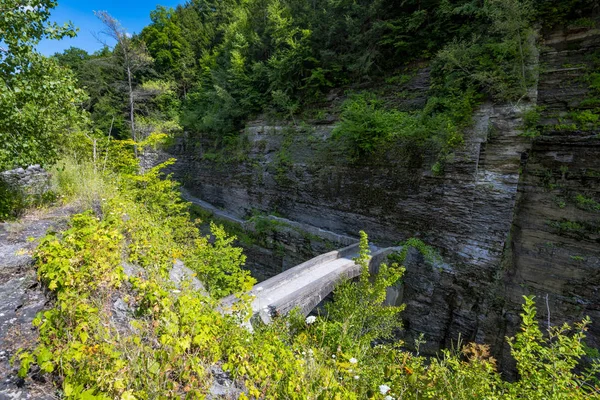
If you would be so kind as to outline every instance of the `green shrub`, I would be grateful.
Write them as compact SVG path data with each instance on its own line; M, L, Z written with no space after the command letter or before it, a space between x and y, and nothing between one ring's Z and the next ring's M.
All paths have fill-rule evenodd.
M539 136L541 133L540 129L539 124L541 117L542 107L533 107L524 112L522 116L523 120L523 131L522 135L524 136L533 138Z
M570 116L578 125L581 129L593 129L597 128L600 124L600 115L592 110L582 110L584 111L572 112Z
M237 238L233 235L228 237L223 226L219 226L212 222L210 224L211 231L214 241L210 244L208 238L204 237L197 239L195 248L186 259L186 265L198 273L198 276L203 283L210 294L216 298L221 298L239 291L247 291L251 289L256 280L251 277L248 271L241 269L247 257L242 253L242 249L233 247L232 244Z
M460 98L449 98L431 97L423 110L419 112L403 112L396 110L386 109L382 101L372 94L368 93L354 94L342 104L341 123L334 129L333 138L347 143L350 156L355 159L369 155L383 148L383 144L391 140L400 140L415 146L421 147L428 144L441 154L450 150L462 142L462 136L460 129L470 123L475 100L472 93L466 94Z
M578 193L575 197L575 201L578 208L590 211L600 211L600 203L599 203L592 198L584 196L583 194Z
M26 206L26 201L23 192L15 188L0 178L0 221L2 221L18 217Z
M365 94L354 96L343 103L341 117L341 124L333 131L333 138L343 138L350 142L352 155L356 157L372 153L385 141L390 139L397 132L415 132L412 128L417 123L414 115L394 110L387 110L383 108L382 102L377 100L374 96Z

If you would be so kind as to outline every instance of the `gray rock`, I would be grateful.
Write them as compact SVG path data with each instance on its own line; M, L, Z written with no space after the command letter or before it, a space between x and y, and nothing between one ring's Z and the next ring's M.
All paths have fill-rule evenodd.
M181 260L176 260L173 267L169 273L169 279L179 288L183 282L189 282L191 287L195 290L199 291L206 295L208 294L204 286L195 276L196 275L192 270L185 266Z
M49 191L51 187L50 178L50 174L45 171L38 165L31 165L27 169L19 168L14 170L6 171L0 173L0 179L2 180L11 186L16 190L21 192L26 196L40 196Z
M143 268L137 265L126 262L123 262L121 266L122 266L124 272L127 277L144 277L147 275L146 274Z
M235 382L231 379L230 375L222 370L220 366L216 365L210 367L211 374L213 378L213 382L210 389L207 398L208 400L219 399L237 399L243 390L237 386Z

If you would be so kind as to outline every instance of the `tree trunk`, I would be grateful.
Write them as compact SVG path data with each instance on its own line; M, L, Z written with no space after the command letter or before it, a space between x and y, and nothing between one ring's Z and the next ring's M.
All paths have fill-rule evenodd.
M137 137L135 129L134 110L134 97L133 92L132 75L131 68L128 62L127 63L128 86L129 96L130 120L130 125L132 137L133 141L137 143L134 144L134 152L136 157L138 156L137 141Z

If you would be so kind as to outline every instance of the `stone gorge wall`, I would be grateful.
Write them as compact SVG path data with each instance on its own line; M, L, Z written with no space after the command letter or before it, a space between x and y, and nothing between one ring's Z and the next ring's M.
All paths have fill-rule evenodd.
M584 111L600 106L600 93L593 93L586 78L593 70L594 56L600 67L600 30L579 30L559 31L546 37L540 61L543 67L538 88L538 105L542 107L540 123L544 129L542 135L534 140L519 186L520 198L515 213L514 228L505 277L504 312L513 329L518 319L518 305L523 294L537 294L540 318L554 325L581 319L587 315L593 320L588 339L588 346L600 348L600 134L599 124L584 126L573 117Z
M518 136L520 124L519 110L485 104L477 114L475 127L464 135L466 144L442 177L431 173L431 160L414 157L407 160L405 147L397 143L383 155L359 165L346 162L344 157L328 146L333 125L316 125L302 131L289 127L267 125L256 121L245 130L249 144L249 159L240 163L217 163L205 160L200 154L192 154L180 144L181 153L171 152L179 161L172 171L195 196L242 217L248 216L255 210L265 213L276 212L291 220L352 236L363 228L377 244L388 246L415 236L438 248L453 267L440 270L424 264L417 264L408 271L402 301L408 305L404 314L409 338L424 332L427 342L425 350L432 353L459 337L490 341L489 334L496 338L497 328L494 323L482 332L480 325L488 321L489 292L498 285L501 256L510 228L517 191L520 163L529 143Z
M534 293L544 297L538 308L544 314L546 293L553 323L577 320L588 314L600 321L598 217L597 211L579 209L572 201L562 208L555 198L572 199L577 192L598 200L598 184L600 173L597 132L551 131L532 141L521 136L522 113L534 104L522 104L518 106L484 104L476 114L474 127L465 133L465 144L441 177L431 173L432 160L397 142L365 163L349 163L330 140L334 123L331 118L298 127L255 121L247 126L241 161L213 161L214 157L183 139L167 154L153 154L154 161L172 155L179 160L172 170L192 194L240 217L245 217L257 210L264 213L276 212L291 220L351 236L363 228L377 244L388 245L415 236L438 248L447 262L441 266L432 266L412 255L398 301L408 305L404 314L407 342L423 333L427 343L420 351L431 354L459 339L489 343L505 365L510 363L504 336L514 334L519 324L518 314L523 294ZM540 60L546 71L540 77L539 102L548 106L544 120L549 124L554 111L564 110L585 91L584 85L575 86L564 67L565 61L592 52L598 43L597 32L588 31L550 36ZM429 72L424 69L402 90L411 94L406 107L423 103ZM593 327L592 344L598 345L600 331ZM563 218L579 221L579 225L560 225ZM583 227L580 232L571 232L573 227Z

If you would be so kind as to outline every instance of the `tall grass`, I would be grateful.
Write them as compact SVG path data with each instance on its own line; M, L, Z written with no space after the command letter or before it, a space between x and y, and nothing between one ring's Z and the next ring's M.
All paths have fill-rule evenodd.
M108 173L104 173L100 170L94 167L93 162L81 161L77 161L73 158L67 156L57 163L52 169L52 185L53 189L64 202L74 202L79 204L85 208L89 208L101 203L103 200L111 198L116 194L116 186Z

